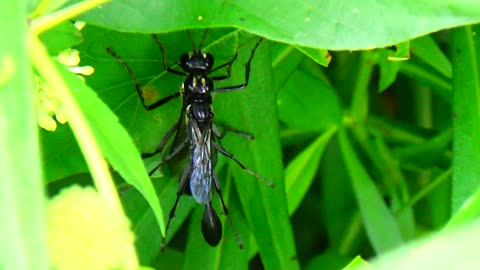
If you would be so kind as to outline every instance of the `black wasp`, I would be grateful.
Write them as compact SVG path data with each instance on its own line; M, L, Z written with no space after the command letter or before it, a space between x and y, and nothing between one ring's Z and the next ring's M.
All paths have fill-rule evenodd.
M153 35L154 39L160 48L163 58L163 66L166 71L173 74L186 76L181 88L181 93L174 93L150 105L145 104L141 86L130 68L111 48L107 48L107 52L117 59L125 68L134 82L139 96L146 110L152 110L164 104L174 98L182 95L182 109L180 118L168 131L154 152L141 156L145 158L150 157L162 152L170 138L175 133L174 145L171 150L154 169L148 174L151 175L166 162L176 156L188 146L189 152L189 161L180 178L176 199L170 213L166 228L167 233L171 221L174 216L181 195L186 192L191 194L197 203L204 205L205 209L202 221L202 233L207 243L212 246L216 246L222 238L222 228L221 223L211 203L212 191L212 185L219 196L222 209L235 234L240 247L242 248L243 244L229 217L227 208L223 199L219 181L214 171L215 165L215 156L217 151L234 161L245 171L273 187L272 183L249 169L229 152L215 141L215 138L220 138L225 134L221 134L213 123L212 98L212 92L227 92L246 88L249 82L250 66L257 48L263 40L262 38L256 43L245 66L245 82L234 86L215 88L213 82L230 78L231 68L238 55L236 52L231 60L214 68L214 58L212 54L206 53L201 50L207 31L204 31L199 47L196 48L190 33L188 33L192 41L193 52L181 54L178 65L183 69L179 70L168 67L164 48L158 37ZM219 76L208 76L212 73L222 68L226 68L227 75ZM231 131L252 139L253 136L227 127L226 131ZM185 129L185 139L178 139L180 132ZM164 246L165 237L161 245Z

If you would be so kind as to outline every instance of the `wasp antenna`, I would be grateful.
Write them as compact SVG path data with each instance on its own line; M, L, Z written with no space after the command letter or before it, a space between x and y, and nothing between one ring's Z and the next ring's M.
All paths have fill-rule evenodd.
M192 51L195 52L197 51L193 38L191 31L188 28L186 31L188 35L191 42L192 47Z
M207 34L208 30L209 29L205 29L200 42L198 49L198 51L201 51L202 48L206 39Z

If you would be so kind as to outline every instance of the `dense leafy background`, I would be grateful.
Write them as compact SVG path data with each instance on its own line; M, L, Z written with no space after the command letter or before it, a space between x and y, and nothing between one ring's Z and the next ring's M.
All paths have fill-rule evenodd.
M111 162L118 174L118 183L125 209L131 220L137 237L137 248L142 264L156 268L201 267L207 269L244 268L289 269L341 269L358 255L368 258L391 250L427 233L442 228L453 214L464 212L463 203L478 190L479 111L478 48L477 26L468 26L427 35L434 31L479 21L480 16L473 11L479 4L475 1L369 1L359 4L355 1L301 1L188 1L118 0L80 17L89 23L82 31L83 42L79 43L74 30L68 35L52 34L43 38L53 54L62 48L59 44L77 45L84 65L95 66L95 72L86 82L116 115L141 152L151 152L180 114L180 100L175 100L153 111L145 111L139 100L132 80L124 68L104 50L110 46L129 64L144 88L146 99L151 103L178 90L183 78L163 71L160 51L149 33L159 33L170 64L173 68L180 54L193 49L185 29L211 28L203 47L216 56L216 64L228 61L236 50L240 53L230 80L218 85L229 85L242 82L244 74L243 66L258 35L267 39L260 47L253 61L251 81L247 90L214 95L215 121L254 134L254 142L231 133L220 142L252 169L277 184L274 190L244 172L230 160L220 157L217 170L233 222L246 245L246 250L239 250L233 234L225 221L223 240L217 248L209 248L201 238L199 221L203 210L187 196L182 197L178 211L168 234L169 244L164 254L159 252L161 237L156 217L143 196L134 189L125 189L125 181L132 184L135 180L125 172L128 165ZM85 179L86 166L66 125L53 134L42 132L46 176L52 190ZM152 178L157 195L147 194L146 199L159 198L164 212L168 212L175 198L178 174L183 166L181 162L173 162L166 166L163 177ZM383 47L388 45L396 46L361 52L332 52L330 57L324 50L350 50ZM477 202L473 200L468 217L461 222L467 222L475 218ZM193 31L193 40L197 45L204 30ZM50 31L67 32L68 26L64 25ZM158 157L146 162L147 168L158 162ZM94 118L95 107L89 107L90 117ZM328 69L322 66L332 59ZM56 152L60 144L61 156Z

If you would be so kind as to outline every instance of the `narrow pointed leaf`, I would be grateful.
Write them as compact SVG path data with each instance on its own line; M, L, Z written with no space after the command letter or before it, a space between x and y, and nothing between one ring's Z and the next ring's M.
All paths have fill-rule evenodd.
M93 131L95 138L98 142L101 150L111 165L121 174L128 183L132 185L142 193L154 211L162 234L164 234L165 229L164 227L163 212L160 206L159 200L156 194L150 179L147 174L142 161L140 155L131 138L124 128L120 124L117 118L104 102L101 101L93 90L87 86L73 74L60 64L57 64L57 67L70 89L73 89L72 94L85 115L88 122Z
M398 226L392 214L389 210L377 188L365 169L360 162L350 143L345 130L340 130L339 135L340 143L345 164L351 179L353 188L362 217L370 242L377 253L381 253L394 248L402 244L403 240Z

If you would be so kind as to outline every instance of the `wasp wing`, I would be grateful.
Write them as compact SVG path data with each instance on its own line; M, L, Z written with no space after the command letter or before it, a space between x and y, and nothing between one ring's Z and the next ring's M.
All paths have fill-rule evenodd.
M200 129L196 121L189 121L188 128L189 128L191 144L191 152L190 161L192 169L190 179L190 190L195 200L200 204L207 204L211 198L211 185L213 176L211 144L211 128L206 128Z

